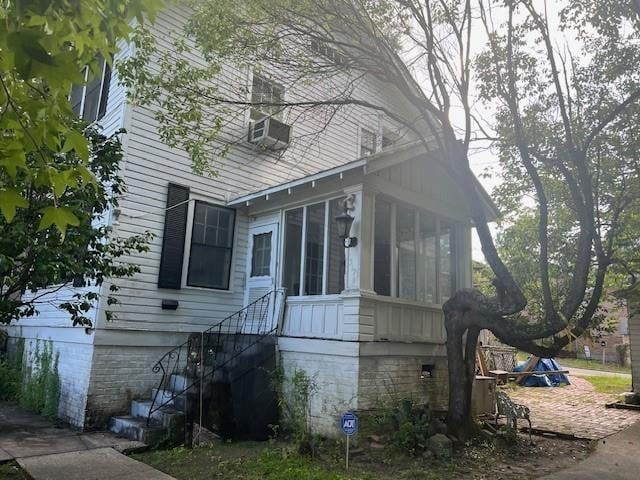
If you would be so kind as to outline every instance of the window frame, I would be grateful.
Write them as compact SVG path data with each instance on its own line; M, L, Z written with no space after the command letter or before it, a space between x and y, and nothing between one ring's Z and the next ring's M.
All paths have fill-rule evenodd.
M293 205L282 210L281 215L282 234L280 240L280 257L284 259L286 243L286 214L290 211L302 208L302 229L300 263L300 280L298 290L295 294L287 292L287 296L299 298L312 298L336 296L342 293L328 293L329 265L329 240L330 225L332 220L330 217L330 205L333 200L346 198L345 194L339 195L335 195L316 201ZM322 293L308 295L304 293L305 289L306 273L306 258L307 208L318 204L324 204L323 253L322 259L323 263L322 289ZM279 270L278 277L278 286L284 287L285 262L283 261ZM346 275L346 267L347 255L345 250L345 265L344 269ZM346 280L343 280L343 291L346 286Z
M265 118L275 118L275 119L285 123L285 116L284 107L280 107L279 111L275 114L266 112L259 107L253 105L253 98L256 78L258 78L264 83L270 84L272 91L275 87L281 90L281 101L283 104L286 100L286 88L280 83L272 79L268 76L255 71L255 69L251 71L249 86L248 97L251 104L248 114L250 122L253 122L261 120ZM258 118L252 118L257 115L261 116ZM277 108L272 106L268 108Z
M85 66L82 71L84 82L81 86L81 98L79 108L78 118L86 121L91 124L99 121L106 116L109 97L109 91L111 83L111 77L113 72L109 64L105 58L101 58L100 86L99 85L95 119L88 119L84 118L87 96L87 88L89 85L88 81L90 69L89 65ZM73 85L69 95L69 101L71 101L73 92Z
M361 125L359 129L358 150L359 158L369 157L375 154L379 151L378 144L378 132L374 130ZM364 146L363 142L365 134L373 136L373 148L370 153L364 154L362 149L366 148L368 150L370 149Z
M378 199L382 200L390 204L390 273L390 295L377 294L373 281L371 286L379 297L401 299L427 305L442 306L443 302L442 296L441 273L442 263L441 248L442 224L450 225L450 241L451 269L450 274L453 278L450 285L454 292L461 287L461 273L460 260L461 256L460 229L460 222L419 207L377 192L374 196L372 220L375 221L375 210ZM416 258L420 259L423 255L419 250L419 245L421 230L421 214L426 214L435 220L435 302L427 302L419 298L420 283L418 277L424 270L420 268L418 263L414 273L415 279L415 298L401 297L399 293L399 268L397 242L397 214L398 206L412 210L414 215L414 245ZM371 250L372 279L375 279L375 224L372 225Z
M238 224L238 217L236 209L230 208L205 198L190 196L187 217L187 223L185 239L185 251L182 272L182 283L181 288L186 289L202 290L209 292L213 291L221 293L234 293L233 274L235 270L236 254L236 243ZM193 285L189 283L189 270L192 254L192 250L193 230L197 203L203 203L218 208L233 212L233 223L231 237L231 254L229 264L229 269L227 282L228 288L222 288L197 285Z
M273 275L272 269L273 259L273 230L266 231L257 233L252 233L250 254L251 256L251 263L250 267L249 278L254 279L268 277L272 277ZM269 255L269 261L266 267L269 273L265 274L256 275L254 271L255 263L255 259L256 237L269 235L269 250L268 248ZM264 251L268 251L266 249L262 248L263 255L262 260L265 258ZM259 266L264 269L265 265L263 264Z

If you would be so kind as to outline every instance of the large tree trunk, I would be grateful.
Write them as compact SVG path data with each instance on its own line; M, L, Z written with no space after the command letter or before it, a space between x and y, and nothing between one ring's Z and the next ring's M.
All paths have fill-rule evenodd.
M449 397L447 423L450 432L462 441L470 437L473 430L473 422L471 412L472 393L476 364L476 345L480 329L473 326L468 326L472 311L463 312L458 309L445 308L445 325L447 333L447 346Z

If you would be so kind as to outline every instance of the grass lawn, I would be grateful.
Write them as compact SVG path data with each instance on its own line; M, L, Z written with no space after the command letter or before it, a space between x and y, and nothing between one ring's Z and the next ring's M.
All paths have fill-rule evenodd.
M573 367L574 368L586 369L609 372L630 374L631 370L630 367L623 367L613 363L605 363L603 366L602 361L571 358L556 358L556 360L562 367L569 368ZM520 362L526 361L530 356L527 352L517 351L517 361Z
M631 380L623 377L607 376L588 376L583 378L591 383L595 388L596 392L607 394L619 394L625 392L631 391Z
M292 446L284 443L254 442L220 443L191 450L182 448L133 454L132 457L180 480L199 480L210 479L233 480L448 480L489 478L502 480L531 479L550 473L585 458L592 449L588 442L562 440L551 438L538 438L532 446L521 436L519 442L499 445L490 443L467 446L456 453L451 461L427 459L420 456L412 457L388 448L376 449L363 446L355 450L349 470L345 470L343 446L333 441L326 441L313 458L299 456Z
M603 365L601 361L581 359L561 358L563 359L556 359L561 366L595 370L619 373L625 373L630 374L632 370L628 367L622 367L613 363L606 363Z
M0 479L15 480L29 480L31 477L26 474L18 465L16 462L8 462L10 463L0 464Z

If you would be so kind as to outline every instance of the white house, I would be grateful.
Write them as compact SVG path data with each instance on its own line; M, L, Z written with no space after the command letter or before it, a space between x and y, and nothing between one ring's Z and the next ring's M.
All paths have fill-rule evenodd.
M114 73L106 72L99 89L84 88L75 97L86 118L96 119L109 132L125 127L123 176L129 189L108 221L118 236L151 231L156 235L147 254L126 259L141 266L141 272L132 279L116 280L120 287L114 321L105 320L106 302L102 301L93 313L94 329L73 328L67 318L52 305L40 308L40 314L11 328L11 335L51 341L60 354L59 367L62 386L59 416L80 427L101 426L112 416L126 412L132 399L148 397L158 378L151 368L160 356L185 340L189 332L200 332L273 289L285 288L287 294L282 316L278 317L278 345L284 370L304 369L318 387L311 404L312 421L318 432L335 430L335 416L345 409L365 409L389 391L411 396L445 408L447 396L445 333L441 305L456 288L471 286L471 240L469 211L459 187L439 164L437 150L425 147L381 115L358 107L344 109L310 146L304 134L315 127L316 118L301 118L288 130L287 115L277 118L272 136L288 147L277 152L248 141L237 143L226 157L217 160L218 175L213 178L193 174L188 153L167 147L160 141L152 108L129 105ZM248 87L254 95L291 99L306 94L300 86L290 90L278 81L277 73L225 67L219 81ZM252 112L234 117L224 128L221 139L247 135L251 121L271 112ZM355 246L345 249L335 221L348 197ZM361 86L362 94L384 99L392 110L407 113L412 108L372 82ZM161 14L153 28L162 46L169 31L181 28L179 10ZM482 191L490 215L496 214L491 202ZM125 47L119 57L134 54Z

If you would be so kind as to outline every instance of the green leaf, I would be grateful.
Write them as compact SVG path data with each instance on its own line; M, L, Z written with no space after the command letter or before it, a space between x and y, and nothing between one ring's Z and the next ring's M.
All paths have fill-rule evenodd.
M0 211L9 224L15 216L17 208L25 208L30 204L26 199L22 197L18 191L14 189L0 190Z
M50 206L40 210L43 215L39 224L38 231L44 230L54 225L60 232L63 238L64 238L68 226L79 226L80 221L70 208Z
M18 167L27 171L26 158L25 154L23 150L12 150L6 151L2 158L0 158L0 166L5 169L12 180L15 180Z
M74 150L79 157L84 161L88 161L89 156L88 141L79 131L71 130L66 133L65 143L61 151L65 153Z

